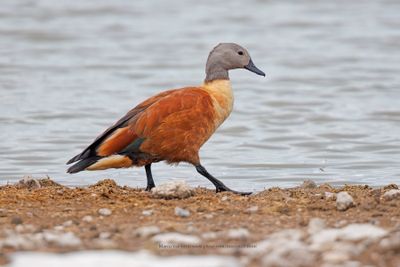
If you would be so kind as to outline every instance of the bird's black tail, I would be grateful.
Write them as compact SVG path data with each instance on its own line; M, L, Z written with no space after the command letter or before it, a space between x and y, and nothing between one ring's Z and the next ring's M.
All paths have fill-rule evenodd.
M91 157L82 160L73 165L69 168L68 167L67 173L76 173L86 169L88 167L95 163L100 159L103 157Z

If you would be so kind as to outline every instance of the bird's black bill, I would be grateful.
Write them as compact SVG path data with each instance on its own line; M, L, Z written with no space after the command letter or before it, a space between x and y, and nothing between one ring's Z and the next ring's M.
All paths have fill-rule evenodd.
M251 59L250 59L249 63L245 66L243 67L246 69L252 72L265 77L265 73L259 69L255 66Z

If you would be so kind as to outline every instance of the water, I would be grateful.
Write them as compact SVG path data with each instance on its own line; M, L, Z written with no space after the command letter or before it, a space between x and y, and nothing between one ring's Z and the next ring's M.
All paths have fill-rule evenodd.
M306 178L335 184L354 183L377 185L399 182L400 172L400 52L400 2L387 0L319 1L184 1L58 1L8 0L0 4L0 183L16 181L26 174L41 177L47 175L66 185L87 185L103 178L114 178L118 183L145 187L144 169L126 169L79 173L75 175L66 174L65 162L84 148L101 132L136 104L162 90L200 84L204 77L204 64L209 51L218 42L234 41L248 48L256 65L267 73L266 79L243 70L235 70L230 73L235 95L235 108L231 116L202 149L201 154L204 165L230 187L243 190L256 190L272 186L294 186ZM184 178L193 185L211 186L209 182L196 173L193 167L183 164L175 168L161 163L154 166L155 183Z

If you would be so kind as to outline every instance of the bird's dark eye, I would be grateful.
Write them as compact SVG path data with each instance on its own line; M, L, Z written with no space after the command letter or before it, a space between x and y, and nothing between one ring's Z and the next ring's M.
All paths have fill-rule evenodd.
M239 55L243 55L244 54L243 51L239 51L238 53Z

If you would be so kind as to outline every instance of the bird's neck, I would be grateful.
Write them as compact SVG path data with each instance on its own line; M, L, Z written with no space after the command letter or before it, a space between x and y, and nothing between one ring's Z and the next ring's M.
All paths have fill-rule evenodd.
M231 112L233 108L234 97L233 93L229 79L217 79L219 80L214 80L207 82L206 80L202 87L209 93L213 100L215 109L217 116L216 125L218 126L228 117Z
M209 59L206 66L206 75L205 82L210 82L216 80L229 80L229 76L228 71L224 68L223 68L219 62L215 62L211 59Z

